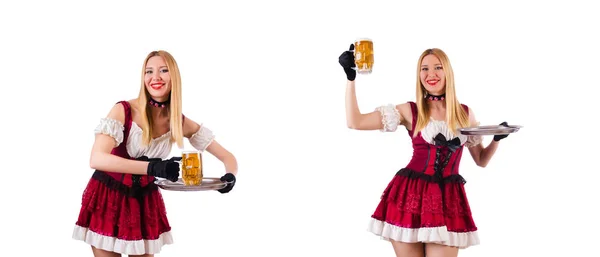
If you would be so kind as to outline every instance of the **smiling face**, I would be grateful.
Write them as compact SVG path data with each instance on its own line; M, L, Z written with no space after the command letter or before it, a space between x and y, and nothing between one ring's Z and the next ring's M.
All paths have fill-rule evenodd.
M428 93L434 95L440 95L445 93L445 84L446 82L445 77L445 73L441 61L434 54L429 54L423 58L421 63L420 74L420 79L422 84Z
M169 94L171 90L171 80L168 67L163 57L159 56L152 56L146 64L145 71L144 80L146 89L153 99L160 102L164 102L169 98Z

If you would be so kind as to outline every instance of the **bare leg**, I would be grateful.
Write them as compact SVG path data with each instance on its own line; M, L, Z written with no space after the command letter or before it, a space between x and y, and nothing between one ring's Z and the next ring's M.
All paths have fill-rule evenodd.
M121 257L121 254L113 252L111 252L104 250L96 248L93 245L92 247L92 251L94 255L94 257Z
M455 247L438 244L434 244L432 243L430 244L426 244L425 246L426 256L429 257L457 257L458 255L459 248Z
M129 255L129 257L154 257L154 255L152 254L146 254L142 255Z
M397 257L424 257L424 253L423 250L424 248L422 243L407 243L395 241L392 240L391 242Z

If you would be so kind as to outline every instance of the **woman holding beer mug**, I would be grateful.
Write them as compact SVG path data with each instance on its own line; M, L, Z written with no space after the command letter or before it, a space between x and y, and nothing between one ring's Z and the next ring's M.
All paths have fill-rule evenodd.
M192 146L199 151L207 151L224 163L226 173L220 180L229 182L227 187L218 191L225 194L233 188L237 171L237 162L234 156L216 141L213 132L208 128L182 115L181 88L181 79L177 64L171 55L164 51L152 51L143 62L141 89L138 98L127 101L121 101L114 105L106 117L101 119L95 130L96 137L92 150L90 161L91 168L95 170L83 193L81 210L73 232L73 238L83 241L91 245L94 256L118 256L122 254L152 256L160 251L162 246L173 242L162 196L154 181L157 176L174 182L178 180L180 169L177 161L181 157L167 158L174 142L179 148L183 148L183 137L187 138Z
M397 130L399 125L405 127L413 145L413 156L407 165L396 173L383 192L381 199L370 220L369 231L391 242L397 256L443 256L458 256L458 250L479 244L477 229L473 219L463 185L465 181L459 173L459 167L464 148L468 150L476 164L481 167L485 167L493 156L500 142L507 135L497 135L487 147L482 146L482 136L466 136L457 132L457 128L468 127L478 124L472 110L457 100L452 67L446 54L441 49L427 49L421 55L417 63L416 102L408 102L395 105L381 105L372 112L364 114L359 111L355 91L355 76L354 45L350 45L350 51L345 51L338 59L345 72L348 80L346 90L346 115L348 128L359 130L379 130L383 132L392 132Z

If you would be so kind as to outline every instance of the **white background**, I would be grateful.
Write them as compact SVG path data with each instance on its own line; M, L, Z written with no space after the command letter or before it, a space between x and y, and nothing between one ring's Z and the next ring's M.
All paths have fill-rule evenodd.
M176 244L165 246L159 256L394 256L391 245L366 231L367 223L379 200L380 194L396 171L406 165L412 153L409 137L404 130L393 133L351 131L345 127L344 96L346 79L337 57L359 36L374 39L376 63L372 75L358 77L356 87L361 111L367 112L382 104L414 101L417 58L424 49L437 46L447 52L453 66L459 100L472 108L483 125L505 121L525 127L503 141L488 167L479 169L465 151L461 168L474 217L479 229L481 245L460 252L459 256L528 256L594 254L598 228L598 176L596 127L599 60L597 32L598 9L580 1L510 1L492 2L420 1L407 2L359 1L204 1L198 3L170 1L105 1L93 3L78 1L4 2L0 9L2 106L2 170L4 182L0 189L0 256L64 255L69 256L92 256L88 244L70 239L84 188L92 172L88 164L95 126L117 101L137 97L143 60L148 52L162 48L174 55L182 72L185 115L215 131L218 141L235 154L239 162L238 184L229 195L216 192L163 192ZM220 176L225 169L213 156L204 157L207 176Z

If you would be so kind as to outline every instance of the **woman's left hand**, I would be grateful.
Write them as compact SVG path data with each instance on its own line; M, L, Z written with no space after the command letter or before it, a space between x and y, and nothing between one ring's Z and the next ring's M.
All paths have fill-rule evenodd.
M234 174L231 173L227 173L219 179L222 181L227 183L226 187L223 188L218 190L221 193L227 193L230 191L231 191L235 184L236 180L236 178Z
M509 136L507 135L509 134L505 134L501 135L495 135L493 139L495 141L499 141ZM503 122L500 124L499 125L503 126L508 127L508 126L507 122Z

